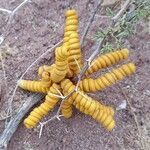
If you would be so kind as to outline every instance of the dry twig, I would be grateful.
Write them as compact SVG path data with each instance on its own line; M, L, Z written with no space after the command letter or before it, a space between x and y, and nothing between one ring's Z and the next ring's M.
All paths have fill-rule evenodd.
M0 138L0 149L3 149L7 147L8 143L10 140L13 134L16 130L19 124L22 120L22 119L24 116L32 107L34 105L40 100L38 99L42 99L43 97L43 95L39 94L34 94L25 101L27 102L23 104L16 115L12 118L3 132Z
M138 121L137 117L134 112L134 110L130 102L130 98L118 83L118 87L122 93L126 100L129 106L131 113L133 116L137 129L139 134L138 135L140 139L142 149L145 150L145 146L143 137L142 136L142 132Z
M61 40L60 42L59 42L45 52L33 62L31 64L24 72L21 76L18 81L22 79L23 79L23 78L30 69L42 58L48 53L51 52L53 52L54 49L59 46L62 42ZM18 87L18 85L17 83L14 89L13 93L10 99L9 98L9 102L8 115L9 113L12 114L12 103L16 92ZM53 55L50 55L50 59L52 56Z
M6 90L4 94L7 93L8 93L7 90L8 89L7 84L6 71L5 70L4 59L2 57L2 52L0 50L0 58L2 69L4 81L4 85L5 85L4 89ZM7 95L6 96L7 98Z
M0 8L0 12L1 11L5 13L9 13L7 14L13 13L11 12L13 11L9 10L3 8Z
M12 11L6 9L0 8L0 11L7 12L9 14L9 18L5 28L5 31L4 32L0 37L1 40L0 41L1 41L0 44L1 45L5 39L11 26L11 23L14 16L16 12L28 2L29 2L29 0L25 0Z
M94 10L93 14L91 16L85 29L81 39L81 45L85 44L84 43L85 38L87 34L90 27L90 26L94 20L94 18L99 8L103 2L105 0L100 0L95 9Z
M0 11L7 12L9 16L8 22L7 22L4 33L0 36L0 46L1 46L5 39L11 26L11 23L14 16L17 11L26 4L29 0L25 0L12 11L6 9L0 8ZM5 83L5 87L7 90L7 82L5 69L2 56L1 54L2 52L0 48L0 57L2 65L3 75ZM9 116L8 112L7 115L8 116ZM6 93L8 93L7 91ZM7 95L6 96L7 98Z
M120 10L112 19L113 22L116 23L120 17L121 15L122 17L123 13L127 10L126 9L129 5L131 1L132 0L127 0L122 6L122 8Z

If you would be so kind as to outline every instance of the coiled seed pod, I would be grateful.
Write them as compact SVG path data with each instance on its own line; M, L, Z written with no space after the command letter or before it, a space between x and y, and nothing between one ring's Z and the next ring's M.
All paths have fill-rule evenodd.
M72 101L76 108L80 110L82 112L91 116L99 122L108 130L112 130L114 128L115 124L115 122L112 117L114 112L112 112L112 108L105 106L99 103L91 98L82 92L80 91L78 92L74 92L71 97L72 99ZM64 92L68 92L69 93L73 91L75 87L69 79L66 79L61 82L61 88L62 88Z
M65 15L66 17L65 29L64 36L64 40L63 41L64 45L68 45L69 43L68 44L69 40L69 37L72 32L72 31L76 31L77 33L78 27L78 19L77 12L73 9L71 10L66 11Z
M79 37L77 32L72 32L70 36L69 43L69 59L68 57L69 68L76 74L78 74L80 70L79 68L83 67L82 66L82 59L80 45Z
M72 96L74 97L71 99L77 99L74 101L74 105L78 105L79 106L81 110L83 110L87 112L86 114L93 114L93 111L97 110L97 108L103 110L109 115L115 116L114 115L114 109L110 106L106 106L95 100L90 97L84 93L80 91L78 91L77 94L73 94Z
M18 86L25 90L32 91L32 92L36 92L47 93L47 92L52 84L52 82L50 81L47 82L43 81L38 81L24 80L19 80L18 82Z
M57 94L57 95L59 94L57 90L56 89L60 90L60 86L54 83L49 89L48 93L45 98L45 101L39 106L33 109L33 110L29 115L24 121L24 126L25 124L26 128L31 128L35 127L44 116L48 114L48 112L52 110L56 104L58 102L59 98L52 94Z
M117 63L118 62L124 59L127 59L129 54L129 50L127 49L123 49L118 51L107 53L98 57L92 62L91 67L87 70L86 75L89 75L99 70L100 69L105 68Z
M93 113L89 113L91 112L89 111L86 109L85 109L78 104L74 106L83 113L84 113L89 115L98 122L102 124L108 131L111 131L115 126L115 122L112 115L107 114L105 110L103 109L97 109L99 108L95 109L94 109Z
M105 88L110 86L117 82L117 81L121 80L127 76L135 72L135 68L136 69L134 64L133 63L129 63L129 64L122 65L122 66L116 69L114 69L110 72L105 74L104 75L97 78L96 79L88 78L83 79L80 83L80 86L78 87L82 88L80 89L86 92L94 92L96 91L105 89Z
M63 79L64 79L68 71L68 63L67 59L69 54L68 51L68 47L66 46L61 46L63 47L58 47L56 50L55 54L56 58L55 63L55 67L56 68L52 69L51 74L51 80L54 82L59 82Z

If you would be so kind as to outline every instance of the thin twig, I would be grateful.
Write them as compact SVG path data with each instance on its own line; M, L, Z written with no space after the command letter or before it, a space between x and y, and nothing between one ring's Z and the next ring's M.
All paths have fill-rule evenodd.
M0 8L0 11L10 14L11 13L13 12L10 10L8 10L3 8Z
M12 16L13 15L23 6L28 2L30 1L28 0L24 0L21 4L16 7L12 12Z
M76 58L74 57L75 62L79 70L80 72L81 70L81 68Z
M55 95L57 98L61 98L62 100L56 114L48 120L44 122L40 122L40 132L39 132L39 139L41 136L43 131L43 128L47 123L51 122L52 120L57 119L60 120L60 118L62 115L60 115L61 107L62 107L65 97L60 91L60 90L57 89L57 88L55 88L59 94L59 95L52 94L52 95ZM51 94L51 93L50 94Z
M7 84L6 71L5 70L4 59L2 57L2 52L0 50L0 57L2 68L3 75L5 87L6 92L4 93L8 94L7 89L8 89ZM8 96L7 94L6 97Z
M3 34L2 32L1 38L4 40L1 40L0 45L2 44L2 43L5 39L11 26L12 20L14 16L15 13L29 1L30 0L24 0L21 4L16 7L13 11L11 11L4 9L1 8L1 10L5 11L6 13L6 11L9 12L9 17L5 28L6 28L4 32Z
M32 67L33 66L42 58L48 53L51 52L58 46L63 42L61 41L59 42L48 50L41 55L33 62L32 63L24 72L21 77L20 77L18 81L22 79L23 79L23 78L25 75ZM13 93L10 99L9 100L9 106L8 113L12 113L12 103L16 92L18 87L18 85L17 83L14 89ZM51 55L50 57L52 57Z
M3 43L4 39L3 35L1 35L0 38L0 45Z
M59 91L61 90L58 90L58 89L54 87L59 94L60 97L63 98L64 98L63 94Z
M125 12L129 5L131 1L132 0L126 0L126 1L123 5L119 12L112 18L113 22L117 22L120 17L121 16L122 16L124 12Z
M94 20L94 18L99 8L103 2L105 0L99 0L99 1L95 9L94 10L94 11L91 16L85 29L83 34L81 38L81 45L83 46L85 38L91 25Z
M0 10L3 11L10 13L9 14L9 18L5 28L6 28L4 33L2 33L2 35L0 37L0 44L1 46L4 41L7 35L8 30L9 31L11 23L15 13L29 1L30 0L24 0L21 4L16 7L13 11L11 11L4 9L1 8ZM2 57L1 55L2 67L4 76L6 89L7 89L7 83L5 70L3 64ZM0 51L0 56L2 52L1 53L1 48ZM8 112L7 115L9 115ZM15 89L14 92L16 89L15 87ZM11 106L11 101L10 104Z
M56 114L57 119L60 120L59 116L60 114L61 109L66 98L64 98L66 97L62 98L62 100Z
M51 118L44 122L39 122L40 126L39 138L41 138L42 133L43 131L43 127L50 122L61 117L62 117L62 115L56 116L56 115L52 117Z
M62 96L55 94L48 92L48 95L50 95L54 96L58 98L62 98Z
M15 116L12 117L7 126L3 132L0 137L0 149L3 149L7 147L8 143L10 140L12 136L18 127L19 123L23 120L22 119L29 110L38 102L39 102L39 99L41 99L45 96L41 94L33 94L31 97L27 98L25 103L21 106L18 112Z
M140 139L141 145L143 150L145 150L145 145L143 140L142 133L140 126L138 122L137 116L135 114L132 106L130 102L130 98L125 92L119 84L118 83L118 87L122 93L126 100L129 106L131 112L134 118L135 123L137 127L138 132L139 134L138 135Z

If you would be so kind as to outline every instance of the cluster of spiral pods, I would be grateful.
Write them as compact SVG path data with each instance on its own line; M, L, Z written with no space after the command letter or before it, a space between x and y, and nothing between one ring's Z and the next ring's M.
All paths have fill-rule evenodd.
M113 118L114 112L113 108L109 106L110 107L103 105L97 101L96 101L88 96L82 92L78 91L79 92L74 92L71 97L72 100L67 102L69 103L69 102L73 103L74 106L83 113L84 113L92 117L97 121L103 125L109 131L113 129L115 125L115 122ZM69 93L73 91L75 87L72 82L68 79L64 79L61 83L61 87L63 90L63 92L67 92Z
M78 75L83 65L81 52L80 41L78 33L78 16L75 10L68 10L65 15L66 19L64 35L63 44L55 50L55 62L50 66L46 65L39 67L38 72L40 79L39 81L19 80L18 85L22 88L34 92L41 92L47 94L43 103L42 103L32 111L24 121L24 123L27 128L31 128L35 127L44 116L48 114L48 112L52 110L58 102L61 96L65 96L71 93L70 97L64 100L62 104L60 109L62 115L66 118L70 118L73 113L73 106L81 112L90 116L93 118L109 131L111 131L115 126L115 122L114 117L115 111L113 107L107 106L96 100L88 96L85 92L95 92L99 90L102 90L114 84L118 81L135 72L135 64L131 63L126 64L116 69L114 69L110 72L98 77L95 79L91 78L87 78L87 76L101 69L103 69L115 64L122 60L127 59L129 54L128 49L123 49L98 56L91 64L89 68L86 72L86 76L80 81L78 89L73 83L72 77Z

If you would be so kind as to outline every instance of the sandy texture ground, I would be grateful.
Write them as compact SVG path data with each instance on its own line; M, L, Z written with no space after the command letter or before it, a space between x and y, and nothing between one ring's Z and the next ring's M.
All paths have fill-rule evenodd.
M5 65L8 84L7 93L9 98L10 97L18 79L29 65L50 47L56 44L63 37L64 11L69 8L74 8L78 10L80 21L80 33L81 35L96 2L87 0L69 0L65 2L62 0L57 1L43 0L34 0L30 3L29 3L15 15L12 26L6 39L3 44L3 55L5 59L4 65ZM8 147L9 150L72 150L70 149L83 150L141 150L141 144L138 137L138 131L133 116L129 107L126 108L128 109L117 112L116 116L115 116L117 124L116 128L111 133L107 132L96 122L91 118L80 113L75 110L73 117L67 120L62 118L61 122L56 120L48 124L44 129L41 139L38 139L39 129L27 130L21 123L18 129L14 135ZM130 60L136 63L137 69L136 74L126 79L119 83L130 98L129 100L134 110L135 115L137 116L145 143L146 148L150 150L150 68L150 44L148 41L150 37L148 33L148 22L144 20L136 24L136 32L131 37L126 40L126 45L130 50ZM115 107L117 106L125 99L118 87L115 85L102 92L99 92L92 96L97 99L101 99L104 103L109 104ZM98 27L103 27L109 23L106 18L102 19L100 17L100 11L99 11L92 25L89 33L86 39L88 41L86 46L83 50L87 58L91 53L90 48L94 43L91 39ZM23 104L32 93L28 93L18 88L14 100L14 109L16 109ZM24 78L27 79L32 79L37 78L37 66L44 64L51 64L51 61L47 55L42 59L33 67L29 71ZM18 5L21 1L0 0L0 7L5 8L13 8ZM0 33L2 33L6 22L7 16L1 13L0 18ZM1 107L1 114L4 114L4 111L7 107L7 99L5 95L5 100L1 99L0 105ZM4 85L2 75L1 65L0 67L1 89L3 89ZM4 122L0 121L0 133L4 128Z

